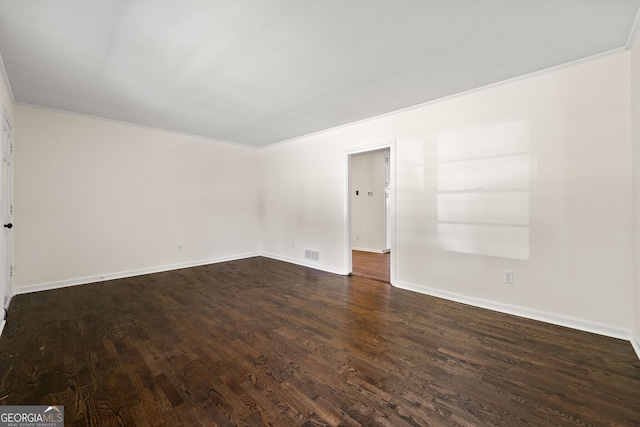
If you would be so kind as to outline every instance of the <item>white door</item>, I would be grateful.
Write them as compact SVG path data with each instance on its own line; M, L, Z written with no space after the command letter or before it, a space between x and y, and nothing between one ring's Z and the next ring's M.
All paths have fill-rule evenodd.
M12 230L13 224L13 137L12 128L4 110L2 116L2 145L1 150L2 154L0 200L3 222L2 240L0 243L0 279L1 281L0 286L3 299L3 306L6 307L13 294L12 282L13 274L13 234Z

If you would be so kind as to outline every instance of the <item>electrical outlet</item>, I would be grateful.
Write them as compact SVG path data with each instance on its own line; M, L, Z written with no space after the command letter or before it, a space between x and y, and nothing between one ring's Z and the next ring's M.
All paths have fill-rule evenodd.
M177 250L179 251L183 251L183 245L182 243L178 243L178 245Z
M292 241L291 245L293 249L294 247L295 249L295 241Z
M514 275L513 271L511 271L505 270L504 273L503 278L503 282L506 284L513 284L514 282Z

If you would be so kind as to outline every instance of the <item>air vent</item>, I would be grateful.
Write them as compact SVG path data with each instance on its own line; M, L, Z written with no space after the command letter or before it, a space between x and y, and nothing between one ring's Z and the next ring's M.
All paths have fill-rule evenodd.
M319 261L319 253L318 251L314 251L307 249L305 249L305 258L308 259L316 261Z

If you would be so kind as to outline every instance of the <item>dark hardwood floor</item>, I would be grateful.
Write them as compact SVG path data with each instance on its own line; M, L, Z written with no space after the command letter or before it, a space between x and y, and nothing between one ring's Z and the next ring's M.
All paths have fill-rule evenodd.
M390 253L376 253L354 250L352 252L352 275L355 276L368 278L388 283L390 283Z
M0 404L64 404L67 426L339 426L477 426L638 425L640 421L640 362L628 342L476 308L398 289L379 281L335 275L264 258L249 259L17 296L10 305L8 322L0 340Z

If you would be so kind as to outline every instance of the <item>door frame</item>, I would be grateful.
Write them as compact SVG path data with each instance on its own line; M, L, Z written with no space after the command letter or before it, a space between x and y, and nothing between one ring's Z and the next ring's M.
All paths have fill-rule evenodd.
M390 257L390 282L393 286L396 281L396 156L395 152L396 140L392 139L345 149L343 158L344 162L343 205L343 227L344 267L345 276L352 273L351 224L351 196L350 192L351 176L350 160L352 155L385 149L389 149L390 176L389 185L390 210L388 219L389 223Z
M0 142L0 153L2 165L0 168L0 175L2 178L0 182L0 209L2 217L3 225L8 221L12 223L14 206L13 195L13 176L14 158L13 125L9 114L4 105L2 105L1 118L2 130L2 134ZM3 308L7 310L12 298L14 294L13 281L13 256L14 254L12 230L8 230L3 227L0 255L5 259L0 260L0 264L3 268L0 272L0 285L2 288ZM5 170L4 161L5 154L10 158L10 171ZM5 126L8 127L10 141L5 140ZM9 197L9 202L8 214L5 210L6 202ZM5 316L6 310L2 315L3 323L6 321ZM6 149L10 152L8 154L4 153ZM6 297L6 303L3 301Z

